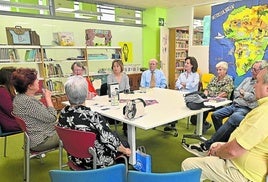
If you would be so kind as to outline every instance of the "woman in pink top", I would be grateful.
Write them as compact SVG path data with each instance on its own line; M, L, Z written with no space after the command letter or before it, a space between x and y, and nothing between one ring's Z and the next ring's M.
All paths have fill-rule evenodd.
M0 124L4 132L15 131L20 130L20 128L18 124L16 123L15 119L11 114L11 113L13 110L13 104L12 102L15 95L15 91L13 86L10 82L11 74L17 69L13 67L2 67L0 71L0 97L1 95L0 104Z

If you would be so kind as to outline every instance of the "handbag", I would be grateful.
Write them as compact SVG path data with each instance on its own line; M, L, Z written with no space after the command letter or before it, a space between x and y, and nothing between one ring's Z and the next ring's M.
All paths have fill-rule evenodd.
M133 167L137 170L142 172L146 172L151 173L151 156L148 154L147 154L144 146L140 146L140 148L139 146L136 152L136 163Z
M36 31L31 31L31 29L29 28L23 28L20 26L16 26L14 27L6 27L6 33L7 37L8 45L40 45L40 38Z
M126 117L124 118L131 119L138 118L144 115L145 108L146 104L144 100L140 98L136 98L138 99L129 100L125 106L123 108L123 115Z
M205 105L204 102L208 101L208 100L207 96L203 93L198 91L190 93L184 95L184 99L187 107L192 110L198 110L204 108L216 108L213 106L209 105Z
M20 26L16 26L14 27L6 27L6 31L7 39L9 45L30 45L31 43L31 37L30 33L31 29L29 28L23 28Z

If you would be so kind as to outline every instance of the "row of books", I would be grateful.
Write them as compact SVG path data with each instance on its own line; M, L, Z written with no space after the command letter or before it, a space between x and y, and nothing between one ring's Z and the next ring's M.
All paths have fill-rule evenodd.
M31 50L26 50L24 60L27 61L31 62L33 61L37 62L41 62L41 49L29 49ZM46 58L45 54L44 53L44 58Z
M50 63L49 64L45 64L45 68L46 70L47 76L52 77L62 77L64 75L61 67L60 64L56 64Z
M47 89L48 89L53 92L60 93L64 93L64 86L63 82L59 81L53 81L50 79L46 81Z
M4 48L0 48L0 61L3 62L16 62L19 58L19 56L16 49L10 49Z

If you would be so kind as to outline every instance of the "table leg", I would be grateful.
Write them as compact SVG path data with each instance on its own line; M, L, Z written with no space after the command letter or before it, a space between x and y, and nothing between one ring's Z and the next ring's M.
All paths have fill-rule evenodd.
M136 139L135 135L136 133L135 126L129 125L127 125L128 133L128 141L130 145L130 148L132 153L129 159L129 163L132 165L136 164Z
M196 133L194 134L184 134L182 139L182 143L186 143L185 140L185 138L188 138L197 139L201 141L206 141L207 139L201 135L204 133L202 133L203 125L203 112L198 114L197 115L196 131Z
M200 135L198 136L202 135L203 121L203 112L198 114L197 115L196 131L196 135Z

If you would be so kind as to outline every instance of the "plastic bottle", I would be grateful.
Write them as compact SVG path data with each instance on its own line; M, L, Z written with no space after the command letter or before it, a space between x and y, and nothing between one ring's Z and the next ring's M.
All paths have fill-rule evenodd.
M115 88L115 92L114 90L111 94L111 105L114 106L118 106L119 104L119 92L117 88Z

